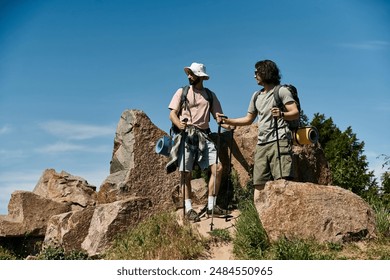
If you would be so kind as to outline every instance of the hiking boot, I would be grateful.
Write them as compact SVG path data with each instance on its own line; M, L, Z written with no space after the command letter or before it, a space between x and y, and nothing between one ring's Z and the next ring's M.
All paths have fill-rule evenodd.
M186 216L187 220L195 222L199 222L200 220L199 216L197 212L195 210L191 209L192 210L187 211Z
M211 210L207 209L207 215L211 215L213 214L215 216L223 216L227 214L230 214L230 211L220 208L218 205L215 205L213 210Z

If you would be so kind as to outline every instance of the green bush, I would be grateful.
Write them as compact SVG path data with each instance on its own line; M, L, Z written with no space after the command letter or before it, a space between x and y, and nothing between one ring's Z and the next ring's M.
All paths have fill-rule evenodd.
M235 238L233 242L233 253L237 259L263 259L265 255L265 251L269 248L270 244L266 233L262 225L260 220L256 209L252 201L247 200L240 202L240 208L241 214L238 219L236 225L236 234Z
M0 246L0 260L15 260L17 259L15 255L8 250Z
M333 259L333 256L324 252L325 248L317 243L313 241L295 239L293 240L289 240L286 238L280 238L272 247L272 258L276 260L318 260Z
M68 252L66 251L61 247L54 247L48 246L50 247L45 248L40 252L36 258L39 260L87 260L89 259L88 254L85 253L85 252L73 250Z
M380 238L390 237L390 218L389 209L388 209L382 205L377 205L373 207L376 215L376 223L378 234Z

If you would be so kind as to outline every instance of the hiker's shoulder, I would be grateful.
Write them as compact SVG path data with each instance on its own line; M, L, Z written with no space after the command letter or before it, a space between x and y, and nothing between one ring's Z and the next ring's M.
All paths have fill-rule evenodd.
M277 98L278 96L282 99L289 98L293 98L293 91L287 86L283 85L281 86L277 89L276 96Z

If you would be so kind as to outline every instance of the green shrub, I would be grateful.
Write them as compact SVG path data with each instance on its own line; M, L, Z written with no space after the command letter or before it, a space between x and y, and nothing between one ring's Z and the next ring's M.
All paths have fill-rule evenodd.
M51 246L47 247L42 250L41 251L36 258L39 260L87 260L89 259L88 254L85 253L85 252L73 250L68 252L66 251L61 247L54 247Z
M378 198L370 198L369 202L373 209L375 213L376 221L376 227L378 232L378 236L379 238L383 238L390 237L390 210L387 203L386 203L382 200Z
M233 253L237 259L263 259L265 252L270 246L269 242L268 237L262 225L260 220L256 209L252 201L245 200L240 202L240 208L241 214L238 219L236 225L236 234L235 238L233 242Z
M226 229L214 229L214 230L210 232L210 234L214 239L217 242L228 242L232 241L232 237L230 235L229 231Z
M0 246L0 260L15 260L17 259L15 255L8 250Z
M314 241L297 239L289 240L286 238L280 238L277 242L273 244L271 252L273 259L278 260L319 260L334 259L333 255L326 252L328 247L325 245L321 245ZM329 246L335 250L339 250L341 249L333 244Z

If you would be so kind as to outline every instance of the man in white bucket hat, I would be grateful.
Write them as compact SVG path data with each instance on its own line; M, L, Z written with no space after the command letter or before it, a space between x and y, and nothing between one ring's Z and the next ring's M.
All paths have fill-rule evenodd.
M208 186L208 197L207 214L223 215L227 212L216 205L216 196L218 193L221 181L222 169L222 165L217 159L217 151L215 146L209 137L210 131L209 124L211 115L216 119L217 113L222 114L221 104L215 94L203 86L203 81L209 79L209 75L206 72L206 68L203 64L194 62L189 67L185 67L184 70L187 75L189 82L189 86L177 89L169 105L170 112L169 116L174 128L176 126L176 134L181 136L181 132L185 132L185 149L181 146L177 151L177 165L184 176L185 180L185 188L184 192L185 196L184 207L185 215L188 220L196 222L200 220L199 214L192 208L191 193L191 187L192 171L196 161L202 169L211 168L211 174ZM183 92L187 92L185 102L182 97ZM184 164L183 159L182 150L185 150ZM224 125L227 129L230 126Z
M209 78L209 77L206 73L206 68L204 65L204 64L193 62L190 67L185 67L184 70L187 75L191 73L198 77L203 77L203 80L208 80Z

